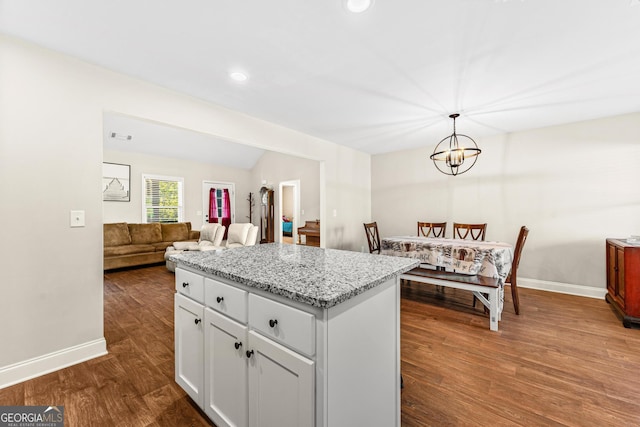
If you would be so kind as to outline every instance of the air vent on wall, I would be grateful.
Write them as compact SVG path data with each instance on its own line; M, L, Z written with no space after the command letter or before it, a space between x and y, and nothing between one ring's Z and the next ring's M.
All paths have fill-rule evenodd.
M132 140L132 136L131 135L127 135L114 132L111 133L111 138L123 140Z

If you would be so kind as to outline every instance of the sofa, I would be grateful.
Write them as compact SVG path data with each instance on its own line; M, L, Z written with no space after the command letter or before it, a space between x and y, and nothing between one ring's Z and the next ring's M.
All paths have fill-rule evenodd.
M200 236L198 242L174 242L173 245L167 247L164 258L166 262L166 266L169 271L175 271L176 264L168 258L172 255L185 251L218 251L246 246L252 246L256 244L259 227L249 223L230 223L227 235L227 239L223 241L226 227L214 222L210 224L204 224L200 232Z
M199 231L191 229L191 222L134 224L122 222L120 223L109 223L103 225L104 264L104 271L118 268L145 265L164 262L165 250L176 242L186 242L197 243L200 235Z

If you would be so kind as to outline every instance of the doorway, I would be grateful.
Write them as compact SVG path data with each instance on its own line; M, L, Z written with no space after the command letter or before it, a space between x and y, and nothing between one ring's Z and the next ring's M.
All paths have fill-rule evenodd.
M280 222L279 233L279 242L287 244L295 244L297 241L297 228L301 226L300 221L300 180L291 180L289 181L284 181L279 184L279 216L278 221Z
M231 183L207 181L203 181L203 225L210 222L223 224L226 228L224 238L226 239L230 223L235 222L235 184Z

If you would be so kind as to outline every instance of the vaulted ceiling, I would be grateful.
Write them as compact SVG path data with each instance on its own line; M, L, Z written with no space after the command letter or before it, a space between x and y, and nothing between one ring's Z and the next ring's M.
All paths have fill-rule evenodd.
M119 0L99 1L73 0L0 0L0 31L111 69L330 141L372 154L434 145L452 131L448 114L459 112L458 131L478 138L491 135L640 111L640 0L374 0L372 7L363 13L348 12L344 0L181 0ZM232 80L229 72L242 71L248 78L243 83Z

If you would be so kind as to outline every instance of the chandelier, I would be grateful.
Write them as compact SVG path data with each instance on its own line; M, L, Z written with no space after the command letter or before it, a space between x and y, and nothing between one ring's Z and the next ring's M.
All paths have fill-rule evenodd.
M442 139L435 148L433 153L430 157L437 169L444 174L455 176L466 172L472 168L481 152L474 140L469 136L461 134L456 134L455 120L460 115L456 113L449 116L453 121L453 134Z

